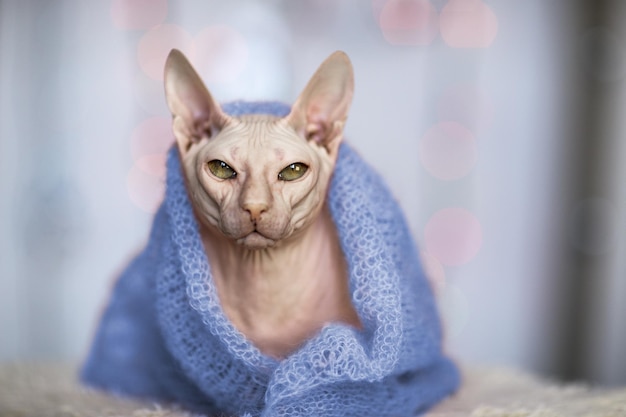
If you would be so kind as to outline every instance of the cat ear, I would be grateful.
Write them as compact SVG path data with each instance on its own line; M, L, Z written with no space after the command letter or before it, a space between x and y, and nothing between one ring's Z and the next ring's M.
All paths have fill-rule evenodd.
M215 102L199 76L186 58L179 50L173 49L168 56L165 65L164 76L166 100L173 117L173 130L176 137L181 155L185 154L191 145L206 137L210 137L219 131L227 122L229 118L221 109L219 105Z
M296 101L287 119L290 124L297 132L308 140L313 141L325 147L332 156L336 156L337 151L343 135L343 127L346 121L354 90L354 82L352 66L348 57L345 53L338 51L331 55L322 63Z

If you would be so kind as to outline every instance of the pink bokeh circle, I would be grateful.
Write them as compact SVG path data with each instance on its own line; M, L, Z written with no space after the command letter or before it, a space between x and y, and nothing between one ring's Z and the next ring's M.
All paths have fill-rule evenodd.
M171 125L171 118L163 117L152 117L143 121L132 131L130 144L131 146L131 153L135 161L144 156L157 154L161 155L165 155L174 142L174 138Z
M170 118L162 117L152 117L141 122L132 132L130 143L131 153L134 163L127 177L127 188L131 201L141 209L149 213L155 213L163 198L166 173L166 164L167 152L174 142Z
M482 246L483 238L481 223L478 220L471 212L463 208L445 208L436 212L429 220L425 228L425 235L424 239L426 251L445 266L458 266L466 263L473 259L477 254Z
M127 177L127 191L132 202L139 208L148 213L155 213L163 199L165 188L165 182L162 176L147 172L144 169L154 163L154 161L147 161L144 163L135 163L131 169ZM165 169L161 170L164 174Z
M166 59L170 51L175 48L180 50L188 56L192 56L194 52L193 38L186 30L179 26L171 24L163 24L153 28L144 35L140 40L138 46L137 55L140 68L151 78L159 81L163 80L163 70Z
M112 0L110 10L113 23L117 28L125 30L131 30L148 29L163 22L166 18L168 13L167 0Z
M439 179L448 181L460 179L466 175L471 171L475 164L477 156L475 138L473 133L465 127L456 122L447 121L439 123L428 130L421 139L419 145L419 158L422 165L430 174Z
M486 48L490 46L496 37L498 30L498 20L494 12L481 0L449 0L447 4L443 7L439 16L439 27L443 40L450 46L456 48Z
M421 251L420 257L424 271L430 283L434 293L437 296L441 295L444 291L446 287L446 276L444 267L436 257L427 252Z
M436 38L438 31L438 20L437 11L433 5L427 0L387 0L379 11L378 20L379 26L385 39L392 45L412 45L416 46L425 45L429 45ZM375 11L376 13L377 6L374 2Z
M164 181L166 177L166 166L167 154L152 154L143 156L136 160L135 164L139 168L144 172L148 174L156 177Z

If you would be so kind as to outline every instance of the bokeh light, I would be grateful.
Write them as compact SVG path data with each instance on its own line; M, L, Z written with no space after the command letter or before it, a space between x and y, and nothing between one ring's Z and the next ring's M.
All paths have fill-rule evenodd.
M481 225L477 218L469 211L463 208L445 208L436 212L429 220L425 228L425 236L424 240L427 253L433 256L445 266L458 266L466 263L473 259L479 251L482 245L483 238Z
M194 38L195 54L193 58L193 63L196 69L201 75L206 83L227 83L235 81L245 69L248 62L249 52L247 42L244 36L236 30L228 26L221 25L207 27L201 30Z
M472 169L476 161L476 142L473 133L465 127L456 122L447 121L439 123L428 130L421 139L419 145L419 158L422 165L430 174L439 179L444 180L457 180L468 174Z
M373 1L375 15L380 10L378 14L378 23L384 37L391 45L429 45L436 38L438 31L438 20L437 11L433 5L427 0L387 0L381 6L380 1Z
M127 188L130 199L136 206L148 213L155 213L164 196L165 185L164 178L145 171L141 166L148 166L154 163L154 159L145 163L135 163L131 169L127 177ZM163 172L166 170L163 167Z
M131 153L135 161L142 157L155 154L160 155L165 155L168 150L174 142L174 138L171 125L171 118L165 117L152 117L143 121L133 130L130 141L131 149Z
M444 292L446 285L446 276L444 267L437 258L424 251L423 250L420 254L421 262L426 275L436 296L440 296Z
M140 157L136 160L135 165L139 168L144 172L148 174L164 180L166 176L166 164L167 154L153 154Z
M439 26L442 37L446 44L455 48L485 48L490 46L496 37L498 30L498 19L492 10L481 0L449 0L447 4L442 8L439 18Z
M137 50L139 66L149 77L155 80L163 81L163 70L166 59L171 49L175 48L180 50L189 57L193 52L193 38L186 30L179 26L171 24L164 24L155 27L150 30L140 39Z
M492 126L494 115L494 108L493 103L485 91L475 84L458 84L450 87L444 92L438 104L438 118L440 122L453 120L458 122L469 129L476 134L483 132Z
M174 142L170 118L162 117L152 117L141 122L132 132L130 144L134 164L127 177L127 188L131 201L140 208L149 213L155 213L163 198L166 173L166 162L167 152Z
M112 0L110 10L112 19L115 26L120 29L129 30L148 29L163 22L167 16L168 9L167 4L167 0Z

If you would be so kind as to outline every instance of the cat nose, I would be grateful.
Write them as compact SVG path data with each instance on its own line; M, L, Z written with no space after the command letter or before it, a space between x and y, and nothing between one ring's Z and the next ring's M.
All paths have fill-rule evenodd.
M255 176L251 175L244 182L239 199L240 207L244 210L249 213L251 221L254 222L260 220L260 216L270 208L272 200L272 196L270 188L263 176L259 175Z
M268 208L267 204L261 203L246 203L248 204L244 204L243 209L249 213L251 221L255 222L258 221L262 213L266 212Z

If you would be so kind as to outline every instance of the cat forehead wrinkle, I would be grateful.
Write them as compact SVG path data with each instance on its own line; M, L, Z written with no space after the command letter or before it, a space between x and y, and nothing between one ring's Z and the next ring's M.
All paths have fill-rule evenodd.
M316 153L309 143L297 134L284 118L264 115L245 115L231 120L234 122L225 127L214 140L207 143L210 149L206 154L208 159L223 159L235 165L231 166L243 175L245 171L257 171L262 168L266 170L273 171L278 168L272 163L295 162L301 162L310 165Z

